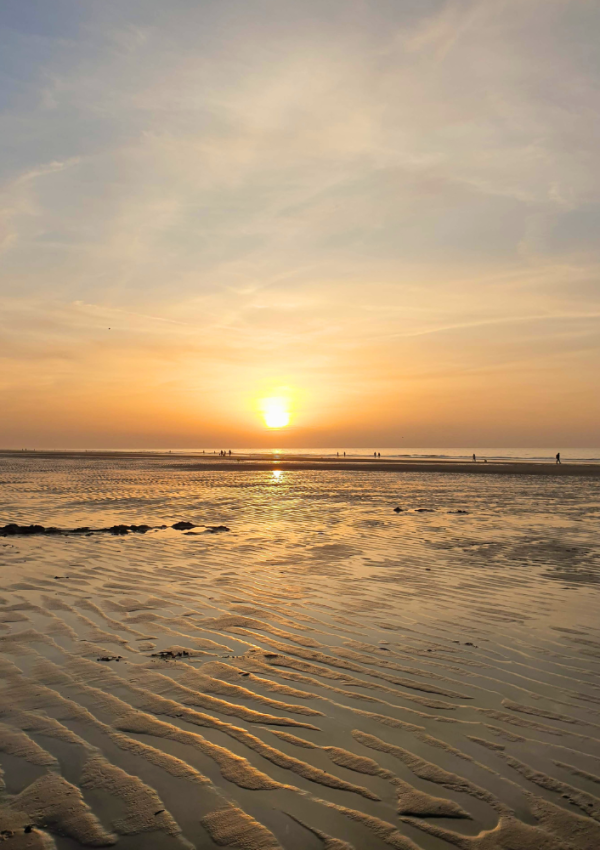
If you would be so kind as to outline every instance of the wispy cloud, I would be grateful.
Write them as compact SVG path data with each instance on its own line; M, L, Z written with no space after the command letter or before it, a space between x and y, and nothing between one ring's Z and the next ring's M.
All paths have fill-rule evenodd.
M255 420L247 417L248 398L276 385L295 385L312 423L325 403L329 411L318 439L340 438L340 422L352 420L368 444L411 408L411 434L443 432L452 404L441 417L432 410L450 393L466 406L476 390L484 394L489 370L504 374L498 390L513 418L498 416L498 405L477 420L487 442L501 442L502 427L525 440L537 416L533 391L517 411L511 401L526 377L542 394L558 386L581 387L581 396L557 407L539 426L590 443L590 397L597 393L600 362L596 340L600 310L600 178L595 141L600 133L600 72L595 60L600 24L598 7L558 0L362 4L337 0L212 4L175 1L84 5L66 0L55 17L42 12L36 20L4 9L7 39L0 61L5 96L0 107L0 132L5 144L0 161L0 350L5 376L0 403L10 404L12 435L28 420L32 395L60 421L61 398L85 388L91 379L108 429L122 415L113 409L116 392L148 390L139 409L148 421L159 415L148 399L157 392L173 410L172 434L178 436L177 414L199 430L239 416L241 443L251 442ZM203 394L202 412L190 404L190 387ZM360 395L372 421L356 411ZM75 400L67 415L78 420Z

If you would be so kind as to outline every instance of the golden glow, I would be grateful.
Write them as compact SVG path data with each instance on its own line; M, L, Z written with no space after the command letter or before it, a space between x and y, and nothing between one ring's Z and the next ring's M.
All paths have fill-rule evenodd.
M274 429L278 429L286 427L290 421L290 417L288 401L282 397L271 397L273 398L264 399L261 405L262 409L262 414L267 427Z
M35 40L7 3L27 59L3 83L8 92L2 127L14 146L1 172L0 260L10 263L10 285L0 282L0 448L223 448L462 447L493 446L567 447L599 445L600 393L590 393L600 374L600 347L591 341L600 326L598 287L597 201L600 178L586 151L600 68L580 60L596 38L582 2L411 3L361 3L359 15L331 16L343 3L276 3L277 19L256 14L253 3L228 4L175 1L164 16L162 38L154 34L154 2L118 4L118 15L96 13L101 4L83 3L66 52L53 34L67 24L66 13L36 18ZM47 150L47 117L68 102L78 109L62 109L60 135ZM540 21L533 9L569 8L566 33L562 12ZM486 98L470 79L472 67L483 68ZM16 145L23 121L28 123L28 145ZM523 116L519 133L505 116ZM575 102L570 114L566 143L564 109ZM196 30L211 48L198 51Z

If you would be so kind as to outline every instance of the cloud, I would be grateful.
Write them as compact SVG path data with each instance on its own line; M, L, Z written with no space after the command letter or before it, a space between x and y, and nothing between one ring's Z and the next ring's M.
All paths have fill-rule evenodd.
M144 384L151 392L168 383L171 403L180 406L189 386L203 387L206 415L216 419L247 404L238 400L269 385L296 382L306 398L335 396L340 410L355 416L357 394L367 398L373 386L393 400L405 385L398 368L425 381L454 369L453 392L471 398L474 362L506 374L506 399L520 382L519 363L532 363L531 381L551 385L545 364L553 363L564 386L571 377L571 354L587 376L600 366L597 345L600 186L595 140L600 132L600 68L597 61L598 9L564 0L477 2L347 2L169 3L82 4L61 0L52 21L43 14L34 24L11 2L3 11L10 43L0 59L6 94L0 109L0 132L9 142L0 161L0 249L4 344L0 349L13 377L4 379L17 422L20 385L54 387L57 394L96 381L98 397L110 405L111 388ZM571 405L576 435L587 400ZM376 416L395 417L393 402ZM431 408L419 402L424 428Z

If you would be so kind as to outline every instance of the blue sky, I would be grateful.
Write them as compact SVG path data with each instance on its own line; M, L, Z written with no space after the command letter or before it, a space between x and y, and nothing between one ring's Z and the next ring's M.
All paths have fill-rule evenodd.
M592 445L598 443L600 311L599 265L600 9L596 3L541 0L478 2L159 2L155 0L5 0L0 8L0 344L0 445L141 445L258 444L268 439L259 416L261 398L284 394L293 409L288 445L396 445L400 434L413 445Z

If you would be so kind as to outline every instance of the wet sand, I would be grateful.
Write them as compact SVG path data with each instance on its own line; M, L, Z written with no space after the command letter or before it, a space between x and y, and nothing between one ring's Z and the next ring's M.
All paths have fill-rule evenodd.
M0 458L0 522L74 528L148 525L148 532L0 538L0 832L11 849L120 846L129 850L176 847L311 850L418 850L596 850L600 845L600 540L600 484L592 477L425 475L414 466L397 480L367 464L345 475L337 468L230 469L231 473L171 457L61 456ZM183 519L195 528L171 528Z
M512 461L463 461L430 459L354 457L350 458L306 455L289 455L274 457L272 453L243 454L233 453L231 457L221 457L212 454L187 456L176 453L105 451L5 451L0 451L0 458L13 459L32 458L38 460L80 460L86 462L113 460L170 460L175 468L202 471L266 471L277 469L292 471L347 471L352 472L441 473L498 475L538 475L558 477L600 477L600 463L568 462L563 463L518 460Z
M415 460L354 459L348 460L340 459L303 457L293 458L286 457L279 460L266 460L235 456L228 459L202 461L196 464L187 461L178 468L186 469L230 471L236 469L251 471L263 471L277 469L292 471L319 471L332 470L353 472L402 473L413 473L507 475L600 477L600 464L566 463L561 464L523 461L511 462L474 462Z

